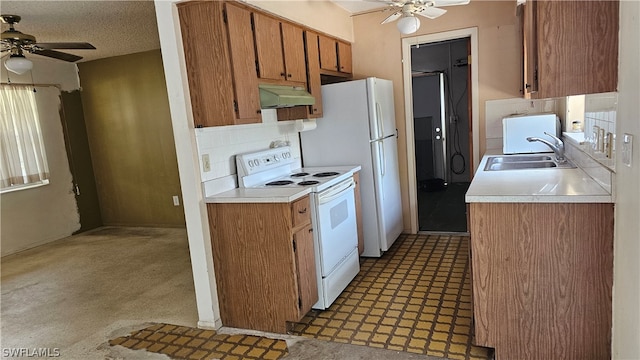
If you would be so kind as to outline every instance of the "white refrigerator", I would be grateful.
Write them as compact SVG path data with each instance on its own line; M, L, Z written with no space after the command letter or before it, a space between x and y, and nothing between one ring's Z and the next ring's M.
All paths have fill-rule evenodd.
M393 92L393 83L389 80L373 78L331 84L322 86L323 116L317 120L317 129L300 133L303 164L310 166L361 165L360 180L364 244L363 256L378 257L388 250L401 233L403 229L402 208L397 153L397 130L395 124L395 118Z

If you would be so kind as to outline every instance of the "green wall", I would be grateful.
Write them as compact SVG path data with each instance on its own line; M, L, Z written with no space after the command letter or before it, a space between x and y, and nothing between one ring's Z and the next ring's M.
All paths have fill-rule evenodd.
M160 50L146 52L103 59L78 64L84 112L103 224L108 225L139 226L185 226L183 206L173 206L172 197L181 194L167 93Z

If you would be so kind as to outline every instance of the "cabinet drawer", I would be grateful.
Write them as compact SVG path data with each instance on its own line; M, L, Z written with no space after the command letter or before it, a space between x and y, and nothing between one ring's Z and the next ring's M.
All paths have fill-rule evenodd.
M305 197L300 199L293 202L291 206L292 214L292 222L294 228L300 225L302 225L310 221L311 211L310 204L310 200L309 195Z

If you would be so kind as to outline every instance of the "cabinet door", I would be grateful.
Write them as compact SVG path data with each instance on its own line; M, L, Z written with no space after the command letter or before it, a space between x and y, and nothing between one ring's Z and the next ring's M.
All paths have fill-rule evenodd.
M320 64L320 68L324 70L338 71L338 62L336 46L336 42L334 39L327 37L323 35L318 35L319 37Z
M229 105L235 107L236 123L240 124L257 122L261 121L259 92L257 75L255 69L255 56L252 32L251 31L251 13L247 10L231 3L226 3L227 30L229 39L229 46L231 53L231 66L233 78L233 84L223 83L220 82L212 84L219 89L223 89L232 86L235 92L235 104ZM219 50L216 49L207 56L212 56ZM215 101L215 96L211 96L207 101Z
M315 98L315 103L313 106L309 106L309 113L310 117L321 117L323 109L322 107L321 84L319 50L318 39L318 34L306 30L305 35L306 56L307 68L307 76L308 90Z
M298 82L306 82L306 76L305 53L303 28L288 23L282 22L281 25L283 50L284 56L286 76L286 80Z
M282 39L280 29L280 22L274 18L254 12L253 16L255 44L257 55L258 73L260 78L264 79L281 80L285 80L286 76L284 66L284 62L282 44Z
M525 6L524 26L525 76L525 83L530 85L530 89L525 88L525 96L543 98L616 91L617 86L618 56L619 3L617 0L609 1L564 1L530 0Z
M190 91L190 97L193 114L194 122L197 127L206 126L233 125L235 116L233 109L234 96L232 84L232 74L229 54L223 14L223 4L219 2L190 2L178 4L178 8L187 74Z
M318 300L318 293L316 271L313 236L311 223L294 234L295 262L296 260L298 288L299 293L300 319L307 313Z
M338 55L339 71L346 73L352 73L352 60L351 45L342 41L338 41L337 46Z

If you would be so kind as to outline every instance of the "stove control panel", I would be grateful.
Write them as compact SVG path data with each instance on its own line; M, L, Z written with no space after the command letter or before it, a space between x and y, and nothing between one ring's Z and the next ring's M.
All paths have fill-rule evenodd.
M279 166L287 165L293 162L294 160L290 147L285 146L252 153L236 155L237 172L239 177L250 175L261 172L266 171Z

